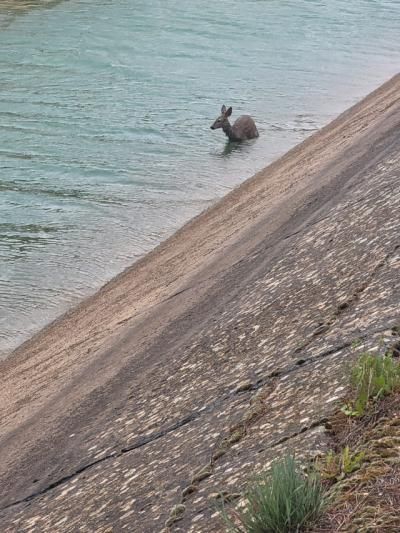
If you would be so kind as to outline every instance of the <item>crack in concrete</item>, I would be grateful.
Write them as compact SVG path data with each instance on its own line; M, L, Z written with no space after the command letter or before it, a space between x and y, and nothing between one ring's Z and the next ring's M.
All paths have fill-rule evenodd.
M201 411L194 411L165 429L146 436L139 437L132 445L122 448L118 451L112 452L96 460L86 464L80 467L73 472L51 483L42 489L33 493L26 497L9 504L0 509L1 512L20 504L29 502L35 498L45 494L55 488L66 483L76 476L93 467L108 460L118 458L134 450L142 447L161 438L170 433L186 425L196 419L201 415Z
M384 256L384 258L379 261L372 270L366 280L357 288L354 291L346 300L337 305L331 316L318 328L316 329L304 343L295 350L295 353L299 353L309 346L316 337L328 332L336 321L341 316L356 302L360 299L362 293L365 292L381 270L395 254L400 247L398 243L393 249Z
M302 427L301 429L286 436L282 437L264 448L259 449L258 452L260 452L274 448L286 442L318 427L323 426L329 421L329 417L321 417L320 419L316 420L307 426ZM190 498L185 497L184 499L182 496L181 502L186 504ZM210 508L207 506L198 510L197 513L200 513Z
M42 489L33 493L26 497L11 503L1 508L0 513L12 507L29 502L35 498L41 496L67 482L89 469L111 459L119 458L125 454L140 448L155 441L192 422L204 414L210 412L227 400L236 395L257 390L268 384L277 378L287 375L324 358L339 352L346 348L351 347L353 341L346 341L327 350L318 355L296 361L294 364L280 370L273 371L265 377L260 379L245 391L240 392L232 391L225 393L211 403L196 410L162 430L156 432L149 435L141 436L131 445L123 447L118 451L114 451L94 461L92 461L80 467L73 472L51 483ZM286 437L284 437L267 447L272 448L281 444L307 431L325 423L326 416L312 424ZM390 326L383 328L373 329L362 335L356 337L361 340L370 336L387 330ZM384 260L380 262L374 272L375 272L385 264L390 257L400 246L396 246L392 252L386 256ZM248 394L246 394L246 402Z
M279 377L284 376L296 371L300 368L310 365L324 358L339 352L352 346L354 339L345 341L339 345L334 346L317 355L302 359L298 359L294 364L280 370L275 370L263 378L260 379L245 391L236 392L236 394L244 394L250 391L258 390L271 381ZM357 339L363 340L378 333L381 333L391 328L393 326L387 326L384 328L369 329L367 333L363 334L357 334Z
M310 425L302 427L299 431L294 432L287 436L281 438L276 441L264 449L270 449L280 445L296 437L320 426L325 426L326 422L328 421L328 417L325 416L311 423Z

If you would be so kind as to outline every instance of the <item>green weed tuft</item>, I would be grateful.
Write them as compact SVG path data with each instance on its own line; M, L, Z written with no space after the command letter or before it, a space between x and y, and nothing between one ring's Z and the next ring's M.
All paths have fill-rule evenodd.
M382 356L365 353L361 355L352 372L351 383L355 390L355 400L343 407L342 411L350 416L363 416L370 401L375 401L384 396L400 389L400 364L394 359L390 353Z
M229 532L234 533L282 533L299 532L315 521L325 508L327 500L318 472L313 472L308 475L303 473L293 456L287 456L284 460L278 461L273 464L270 472L261 474L249 487L245 495L246 505L244 511L235 511L229 517L223 507L223 516Z
M325 454L323 458L317 460L316 465L319 472L320 472L323 479L327 479L337 482L360 468L365 458L365 452L354 453L350 450L349 446L345 446L340 453L336 453L331 450Z

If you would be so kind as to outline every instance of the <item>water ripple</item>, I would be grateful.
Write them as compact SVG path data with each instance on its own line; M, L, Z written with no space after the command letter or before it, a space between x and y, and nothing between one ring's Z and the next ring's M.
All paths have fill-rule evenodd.
M110 1L0 0L0 354L8 351L158 243L190 217L328 121L397 71L400 48L400 5L398 1L344 0L288 0L276 2L258 0L189 2L132 0ZM234 106L234 117L243 112L253 114L262 133L258 141L238 148L227 145L222 134L208 129L223 103Z

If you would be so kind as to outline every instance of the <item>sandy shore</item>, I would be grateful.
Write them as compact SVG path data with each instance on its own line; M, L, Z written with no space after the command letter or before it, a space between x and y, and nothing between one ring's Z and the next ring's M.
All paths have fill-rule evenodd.
M129 382L128 375L140 376L142 385L153 382L155 369L169 362L163 358L165 353L182 348L224 299L240 289L242 281L256 278L258 270L251 262L263 259L263 268L278 258L291 238L324 216L333 199L337 202L346 192L346 176L372 157L370 150L398 124L400 79L398 75L317 133L233 191L212 207L192 220L161 245L103 287L99 292L49 326L23 345L10 357L0 364L3 386L0 392L0 417L2 461L0 476L3 488L2 499L4 507L50 485L60 478L76 451L69 438L87 427L94 434L99 434L106 415L119 410L122 398L126 401L124 379ZM35 469L35 463L41 465L42 479ZM63 453L63 460L58 464L56 457ZM220 310L212 319L218 323Z

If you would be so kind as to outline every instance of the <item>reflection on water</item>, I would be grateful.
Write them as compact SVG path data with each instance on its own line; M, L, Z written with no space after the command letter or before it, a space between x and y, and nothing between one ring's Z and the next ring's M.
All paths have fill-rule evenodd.
M252 146L258 139L251 140L242 142L237 142L227 141L224 147L222 152L220 154L221 157L229 157L233 153L238 154L236 155L242 154L246 154L250 153Z
M362 0L260 2L256 0L187 1L107 0L34 1L0 0L0 354L8 351L158 243L190 217L328 121L397 70L400 47L400 3L396 0L377 2ZM224 101L233 106L233 119L241 114L253 115L261 135L257 140L242 144L226 143L226 136L208 129Z

